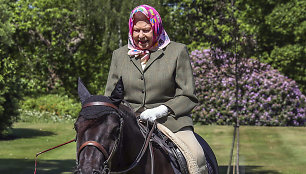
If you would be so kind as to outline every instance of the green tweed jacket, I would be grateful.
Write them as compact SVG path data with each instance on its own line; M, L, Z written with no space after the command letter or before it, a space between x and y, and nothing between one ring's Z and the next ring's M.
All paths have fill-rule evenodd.
M144 70L141 67L140 59L128 56L128 49L127 45L120 48L114 51L113 54L105 92L106 97L110 95L114 88L116 83L121 75L124 85L124 99L129 102L135 111L142 107L151 108L164 104L174 112L166 117L161 118L156 121L168 127L171 131L176 132L180 129L187 126L193 126L192 118L189 115L193 108L198 104L198 100L195 94L195 89L193 75L189 57L186 46L183 44L172 42L163 49L152 52Z

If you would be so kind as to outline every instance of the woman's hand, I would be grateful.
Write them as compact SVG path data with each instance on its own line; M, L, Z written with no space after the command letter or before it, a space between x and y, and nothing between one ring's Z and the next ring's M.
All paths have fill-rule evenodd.
M151 109L147 109L140 114L140 120L146 120L152 123L157 119L168 115L168 110L167 106L163 105L161 105L159 106Z

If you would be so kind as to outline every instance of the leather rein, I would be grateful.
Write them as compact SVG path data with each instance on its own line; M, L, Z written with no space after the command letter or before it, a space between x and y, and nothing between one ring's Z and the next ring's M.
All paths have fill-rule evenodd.
M152 146L150 142L152 135L153 131L156 127L156 123L155 121L150 131L147 131L144 143L139 153L133 163L126 169L121 171L115 172L111 172L109 166L110 168L110 162L116 150L122 135L123 119L122 113L117 106L113 105L112 103L104 102L90 102L81 107L83 108L82 109L87 107L94 106L106 106L111 107L117 111L117 115L119 116L120 120L120 131L119 136L116 140L115 145L109 155L103 145L95 141L87 141L81 145L77 153L77 165L79 165L79 156L83 149L89 146L92 146L96 148L103 154L106 159L103 164L103 169L102 174L108 174L110 173L114 174L118 174L125 173L131 170L135 167L136 167L139 162L145 153L148 147L149 147L150 151L151 161L151 174L155 173L154 172L154 162L153 164L154 159ZM41 152L37 153L35 159L35 167L34 174L36 174L37 164L37 157L42 154L49 151L70 143L72 142L76 142L78 140L74 139L73 139L67 142L56 146ZM141 128L139 124L140 130Z

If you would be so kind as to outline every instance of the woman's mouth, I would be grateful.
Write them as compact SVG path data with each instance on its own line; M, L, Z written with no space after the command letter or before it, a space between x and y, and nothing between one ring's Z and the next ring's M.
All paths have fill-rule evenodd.
M147 44L148 42L148 40L143 41L139 40L139 42L138 40L139 44L144 45L142 44Z

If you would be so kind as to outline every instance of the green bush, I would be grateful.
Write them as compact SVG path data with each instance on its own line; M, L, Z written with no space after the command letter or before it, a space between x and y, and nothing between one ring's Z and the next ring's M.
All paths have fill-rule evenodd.
M39 97L34 98L32 97L27 97L20 103L21 107L20 112L20 121L29 122L50 122L48 121L58 122L66 120L72 120L76 118L77 118L79 112L81 108L81 107L80 103L71 98L70 99L67 95L49 94L47 95L43 95Z

